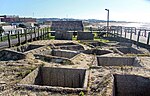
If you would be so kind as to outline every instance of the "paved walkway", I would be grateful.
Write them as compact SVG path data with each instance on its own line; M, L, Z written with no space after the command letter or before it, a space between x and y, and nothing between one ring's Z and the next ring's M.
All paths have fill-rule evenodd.
M9 47L8 40L7 41L1 42L0 43L0 49L7 48ZM19 42L18 43L18 38L14 39L12 39L11 42L11 46L17 45ZM21 43L25 42L25 35L24 37L20 37L20 41ZM36 33L36 37L34 33L33 32L32 37L33 39L38 38L38 33ZM31 35L29 34L27 34L27 41L30 41L31 39ZM40 36L42 36L41 31L39 35Z

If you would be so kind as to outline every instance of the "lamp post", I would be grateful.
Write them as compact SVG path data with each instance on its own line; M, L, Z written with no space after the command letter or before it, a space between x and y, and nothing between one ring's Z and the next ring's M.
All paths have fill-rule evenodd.
M107 12L107 35L108 37L109 25L109 9L105 9Z

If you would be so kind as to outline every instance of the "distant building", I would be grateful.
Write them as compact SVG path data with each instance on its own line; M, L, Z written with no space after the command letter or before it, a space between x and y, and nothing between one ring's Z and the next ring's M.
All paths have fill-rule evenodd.
M83 31L84 29L82 21L52 21L51 30L54 31Z
M4 16L0 16L1 21L0 19L1 22L12 23L21 23L32 22L36 22L36 19L34 18L20 18L19 16L11 15L13 16L6 15L2 15Z

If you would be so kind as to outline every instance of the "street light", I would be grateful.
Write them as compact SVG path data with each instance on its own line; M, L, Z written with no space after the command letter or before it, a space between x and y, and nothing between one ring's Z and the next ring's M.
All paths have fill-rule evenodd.
M109 25L109 9L104 9L108 12L107 15L107 35L108 37Z

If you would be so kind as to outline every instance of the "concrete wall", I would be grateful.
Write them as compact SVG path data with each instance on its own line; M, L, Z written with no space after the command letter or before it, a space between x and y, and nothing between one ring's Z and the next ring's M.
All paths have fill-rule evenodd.
M94 34L93 34L90 32L78 32L77 35L77 40L94 40Z
M8 50L4 50L0 51L0 61L4 61L15 60L25 59L26 55L22 53L16 51Z
M51 68L51 69L47 67L43 67L42 69L42 73L43 85L54 86L68 87L75 88L82 88L84 83L85 75L85 71L87 70L72 69L67 69L55 68Z
M22 80L21 80L20 84L27 84L34 85L51 86L67 87L74 88L83 88L88 86L84 84L87 84L88 76L87 71L86 73L86 69L75 69L61 68L57 68L45 67L41 67L39 68L38 68L31 73Z
M98 66L140 66L138 60L134 57L97 57L98 62Z
M58 50L56 49L52 51L52 55L55 56L69 58L71 58L78 54L79 53L75 51L63 50Z
M72 37L73 33L71 32L55 32L55 40L72 40Z
M40 70L41 72L41 68L37 68L29 74L23 79L20 81L20 84L27 84L34 85L35 83L35 85L40 83L41 81L42 83L41 75Z
M34 55L36 59L39 59L46 62L52 62L61 64L66 65L66 64L69 65L73 65L73 62L70 60L62 57L58 57L46 55L42 55L36 54Z
M86 54L91 54L102 55L112 53L112 51L106 50L100 50L96 49L92 49L90 50L86 50L82 52Z
M125 54L142 54L144 53L136 49L132 48L118 48L116 49Z
M67 50L71 50L75 51L84 50L84 47L80 45L69 45L67 46L59 46L60 49Z
M35 45L28 44L20 46L13 48L10 49L20 52L25 52L33 50L43 46L44 45Z
M115 88L115 95L113 96L150 96L150 90L149 92L150 86L150 79L148 78L143 77L134 75L114 75L114 78L115 82L114 80Z

